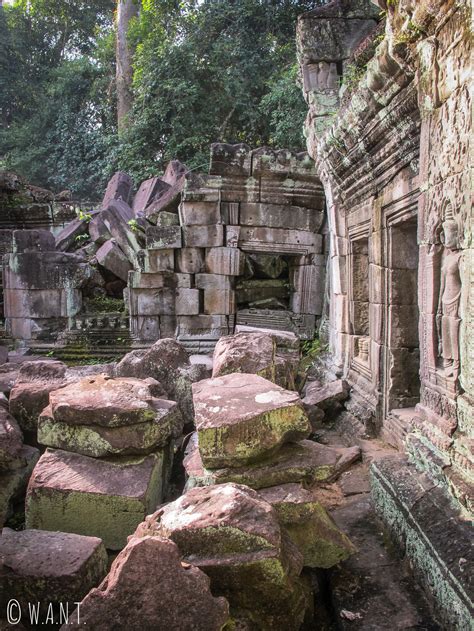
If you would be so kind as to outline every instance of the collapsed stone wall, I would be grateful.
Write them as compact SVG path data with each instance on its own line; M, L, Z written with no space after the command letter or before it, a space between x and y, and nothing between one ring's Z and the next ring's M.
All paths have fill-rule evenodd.
M246 145L214 144L212 148L209 174L197 174L175 160L170 163L163 176L144 181L133 196L133 183L129 175L119 172L111 179L99 208L80 215L64 227L54 238L44 234L35 254L12 253L5 259L4 274L7 284L7 326L13 338L26 341L31 345L68 343L80 332L92 336L95 328L114 328L118 336L128 327L131 345L146 346L161 338L176 337L190 350L210 352L220 336L233 332L236 325L260 326L293 331L303 338L312 339L323 308L325 266L324 239L324 192L311 160L306 153L297 154L286 150L252 149ZM125 300L122 314L88 314L89 296L100 295L120 297L123 293ZM19 290L23 301L18 308Z

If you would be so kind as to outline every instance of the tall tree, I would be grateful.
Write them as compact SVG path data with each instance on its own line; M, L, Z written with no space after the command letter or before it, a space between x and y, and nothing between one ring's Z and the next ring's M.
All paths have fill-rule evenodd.
M128 32L131 20L139 15L139 5L137 0L117 0L116 17L116 80L117 102L117 122L119 133L127 126L128 115L132 107L133 101L132 87L133 75L132 59L133 55L132 48L128 39Z

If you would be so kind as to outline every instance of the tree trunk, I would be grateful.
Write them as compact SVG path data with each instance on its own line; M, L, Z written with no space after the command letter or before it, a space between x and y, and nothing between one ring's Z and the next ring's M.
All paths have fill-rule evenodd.
M128 27L131 19L139 14L139 4L138 0L117 0L116 29L116 77L117 99L117 122L119 132L123 131L127 123L127 115L131 109L133 101L132 90L131 90L133 74L132 63L132 51L127 40Z

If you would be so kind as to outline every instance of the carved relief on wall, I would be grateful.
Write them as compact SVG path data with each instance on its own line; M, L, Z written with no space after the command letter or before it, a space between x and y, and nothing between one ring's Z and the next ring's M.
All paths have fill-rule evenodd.
M429 165L429 181L431 185L438 183L451 175L458 173L466 167L468 162L468 154L471 116L471 100L468 88L464 87L451 95L447 101L432 114L430 129L430 151L431 157Z
M458 228L454 218L450 204L445 208L445 215L442 227L441 241L444 247L442 255L440 274L440 290L436 317L438 340L438 350L439 366L443 369L445 377L457 380L459 374L460 362L459 340L460 324L459 310L461 294L460 262L462 253L459 249L458 234Z

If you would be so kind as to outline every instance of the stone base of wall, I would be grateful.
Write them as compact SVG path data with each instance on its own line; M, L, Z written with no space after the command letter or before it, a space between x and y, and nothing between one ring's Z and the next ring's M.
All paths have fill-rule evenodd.
M471 628L473 616L472 553L471 548L472 531L469 524L453 507L452 500L443 488L435 484L428 476L421 474L402 456L393 456L374 463L371 468L372 495L376 511L388 530L391 537L404 553L420 583L433 598L436 613L447 629L465 630Z

